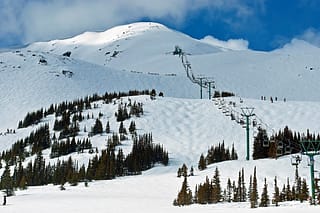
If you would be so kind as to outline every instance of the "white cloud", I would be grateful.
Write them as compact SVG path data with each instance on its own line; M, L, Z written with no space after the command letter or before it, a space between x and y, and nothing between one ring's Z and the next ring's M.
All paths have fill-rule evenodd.
M2 27L8 22L8 27L0 30L0 37L9 33L19 36L23 42L29 42L59 38L63 38L75 35L85 31L100 31L116 25L132 22L146 17L152 19L163 19L177 25L181 24L190 13L200 9L209 8L212 13L219 12L232 12L239 20L251 16L254 9L250 5L249 0L231 0L227 1L223 0L148 0L92 0L88 1L84 0L33 0L23 1L1 0L0 7L0 23ZM260 3L265 0L259 0Z
M249 43L247 40L241 39L230 39L226 41L223 41L218 39L211 36L207 36L200 41L202 41L209 44L220 47L225 49L238 50L248 50Z
M296 38L306 41L311 44L315 46L320 47L320 31L317 30L313 28L308 28L310 29L305 30L305 32L301 35Z

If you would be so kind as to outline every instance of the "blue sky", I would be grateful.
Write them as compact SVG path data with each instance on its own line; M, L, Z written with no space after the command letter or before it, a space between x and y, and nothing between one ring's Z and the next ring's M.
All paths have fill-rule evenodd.
M18 46L37 41L45 41L53 39L60 39L70 37L86 31L102 31L114 26L139 21L155 21L199 39L209 35L217 39L225 41L232 39L242 39L248 41L250 49L268 51L279 48L295 38L302 39L320 47L320 0L314 0L92 0L88 1L84 0L0 0L0 48L6 48L12 46Z

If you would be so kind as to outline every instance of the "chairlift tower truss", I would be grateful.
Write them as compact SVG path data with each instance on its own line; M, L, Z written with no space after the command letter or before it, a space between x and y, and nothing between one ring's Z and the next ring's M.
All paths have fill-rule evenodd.
M314 156L319 155L320 155L320 141L314 140L301 140L300 142L301 150L302 154L308 156L310 164L309 163L310 169L310 175L311 187L312 197L311 204L316 205L315 192L315 188L314 171L314 162L315 164Z
M191 82L199 85L200 87L200 97L202 100L203 96L203 88L208 88L209 98L210 100L212 95L211 93L211 89L215 89L215 81L210 77L201 76L195 77L195 76L192 70L191 64L188 60L187 57L188 53L185 53L182 49L178 47L180 49L179 53L179 57L181 58L182 63L187 75Z
M241 110L242 110L242 114L241 115L245 117L246 117L246 146L247 144L246 151L247 151L246 160L249 160L250 159L249 155L250 157L249 148L250 145L249 140L249 130L250 132L249 125L249 118L256 115L253 113L254 109L253 107L252 107L242 107Z

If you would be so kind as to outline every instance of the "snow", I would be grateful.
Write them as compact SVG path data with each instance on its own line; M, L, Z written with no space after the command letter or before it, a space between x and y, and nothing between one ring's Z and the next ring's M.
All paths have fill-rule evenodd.
M245 130L224 114L212 100L199 100L199 87L191 83L186 75L179 57L171 54L175 45L181 46L188 54L194 73L214 77L218 89L237 93L237 97L225 99L226 103L235 101L235 107L227 106L236 112L240 112L242 107L253 107L260 124L271 134L288 125L291 130L304 132L308 129L313 133L320 133L319 94L318 82L320 67L319 48L297 41L279 50L270 52L259 52L248 50L226 51L220 47L210 45L169 29L162 25L154 23L135 23L129 25L121 26L99 33L88 32L70 39L33 44L23 49L0 53L0 132L4 133L7 128L15 129L19 120L23 119L26 113L59 102L97 93L101 94L105 92L152 89L164 92L165 97L151 101L148 96L130 97L144 104L144 115L124 122L127 129L131 120L135 120L139 135L152 132L154 142L162 144L169 152L169 166L158 165L138 176L124 177L106 181L94 181L85 188L82 182L76 187L66 186L67 191L61 191L58 186L29 187L26 191L16 191L16 196L8 198L8 206L0 206L1 212L41 211L52 212L86 212L99 211L122 212L126 211L137 212L232 212L236 209L244 212L249 211L249 203L225 203L214 205L194 205L186 207L174 207L172 203L181 187L182 180L176 177L177 170L184 163L195 168L195 176L188 179L190 187L193 191L196 184L203 182L206 176L212 177L216 166L220 170L222 188L226 187L227 178L236 179L241 168L245 170L246 185L256 165L260 195L263 181L266 176L270 197L273 191L273 179L277 175L279 188L286 182L288 176L293 184L295 167L291 166L290 156L282 157L276 160L272 159L254 160L246 161ZM227 147L235 146L240 160L218 163L201 172L196 169L200 155L206 153L209 147L224 142ZM297 212L303 210L315 213L319 208L310 206L306 203L289 202L277 207L250 209L254 212ZM88 110L82 114L103 112L102 122L104 127L109 120L112 131L117 131L119 125L114 116L117 106L112 104L106 105L99 101L97 109ZM6 150L18 139L25 137L38 126L33 126L23 129L18 129L15 134L0 135L0 150ZM64 160L70 156L81 164L87 164L93 154L85 153L59 157ZM306 178L310 187L308 160L304 155L303 160L299 167L299 172L302 178ZM92 145L101 149L105 147L108 134L91 137ZM130 151L132 142L128 140L121 146L126 154ZM89 129L95 121L91 119L80 123L81 130L85 126ZM52 127L54 116L48 116L44 121ZM65 51L71 51L71 58L61 56ZM46 161L49 161L49 149L43 152ZM273 104L269 100L270 96L279 98ZM73 76L63 75L63 70L72 72ZM39 64L41 57L47 61L47 65ZM251 128L251 152L254 132ZM319 168L320 164L317 156L315 168ZM267 96L267 101L259 100L261 96ZM110 57L115 51L119 51L115 57ZM80 139L87 133L80 132ZM50 159L53 164L57 159ZM127 102L127 97L121 100Z

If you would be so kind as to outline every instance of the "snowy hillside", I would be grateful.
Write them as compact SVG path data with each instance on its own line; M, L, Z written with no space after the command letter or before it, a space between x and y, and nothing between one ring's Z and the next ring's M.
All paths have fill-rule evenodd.
M268 99L271 95L280 99L318 101L319 88L317 84L319 79L320 63L319 57L320 49L301 41L294 41L282 49L272 52L259 52L247 50L237 51L214 46L169 29L162 25L155 23L136 23L128 25L120 26L100 33L88 32L69 39L38 43L34 43L23 49L4 53L0 53L0 66L1 116L10 114L14 116L5 125L1 124L0 128L13 128L13 122L27 112L35 108L44 107L55 102L87 95L97 92L102 93L106 91L125 91L131 89L149 89L154 88L158 91L163 91L166 97L199 98L199 86L191 83L187 76L180 57L172 55L175 46L179 45L186 54L190 63L195 76L212 77L215 81L217 90L225 90L236 94L241 97L258 98L265 95ZM47 64L40 63L40 59L45 59ZM70 52L70 57L61 55ZM205 89L203 96L208 97ZM72 77L68 74L72 72Z
M169 29L162 25L154 23L137 23L118 27L99 33L87 33L65 40L58 40L42 43L31 44L27 49L50 52L60 55L67 51L71 52L72 57L93 63L121 70L148 73L174 74L185 75L180 59L169 54L176 45L180 46L187 54L195 75L213 77L216 82L217 89L231 91L242 97L258 98L262 96L276 96L283 99L317 101L319 100L317 83L320 79L320 65L319 61L320 49L301 40L294 40L283 48L270 52L262 52L247 50L236 51L219 47L194 39L175 31Z
M257 167L259 194L261 194L263 179L267 177L268 189L271 198L273 191L273 179L277 175L280 188L289 179L293 183L295 169L291 164L291 155L276 159L267 159L246 161L245 129L227 115L216 101L208 100L208 91L204 88L203 93L204 100L199 100L199 86L192 83L187 76L181 57L172 54L176 45L182 48L195 76L214 77L216 89L235 93L236 97L223 100L229 110L240 116L241 107L254 107L258 125L266 129L269 136L288 125L293 131L320 133L319 115L320 100L318 82L320 78L320 49L302 41L295 40L281 49L270 52L260 52L249 50L234 50L216 46L200 41L156 23L136 23L113 28L103 32L87 32L69 39L35 43L21 49L0 53L0 152L9 149L17 140L25 137L44 123L49 123L51 133L56 119L54 115L46 116L39 124L16 130L19 121L29 112L66 100L70 101L97 93L152 89L164 93L164 97L157 97L154 101L148 96L130 97L130 100L141 102L144 108L144 114L140 117L133 117L123 122L126 127L134 120L139 134L152 133L154 142L161 144L169 151L169 166L164 166L159 164L137 176L118 177L114 180L89 182L89 187L84 187L82 183L76 187L66 186L67 191L60 191L58 186L29 187L26 191L17 191L15 196L8 199L8 205L0 212L19 212L23 209L28 212L34 211L36 204L38 209L50 212L78 212L99 211L122 212L129 210L133 212L209 212L213 211L232 212L237 208L245 213L249 208L249 202L212 205L194 205L184 208L174 207L172 203L181 187L182 178L177 178L177 170L184 163L195 168L195 176L188 178L190 188L194 191L195 185L204 181L206 176L212 177L217 166L221 174L221 184L225 189L228 177L236 181L240 169L244 167L247 186L254 167ZM239 160L217 163L202 172L197 169L200 154L206 154L209 147L224 142L227 147L234 146L239 156ZM115 116L119 103L129 103L129 98L122 98L109 104L99 101L94 109L87 109L82 113L97 116L102 113L101 119L103 128L109 120L113 132L118 131L119 125ZM275 212L307 210L309 212L317 212L318 208L296 202L284 202L280 207L260 208L252 211L259 212L271 211ZM73 153L58 158L67 160L70 156L80 164L88 165L94 154L86 153ZM110 135L104 134L91 137L92 145L100 150L106 149L106 141ZM86 119L80 123L80 131L77 140L88 137L88 132L83 129L93 127L95 119ZM305 155L299 167L299 174L310 183L308 161ZM128 138L119 147L128 155L132 146L132 139ZM250 127L250 152L252 157L253 139L257 132L257 127ZM57 158L50 159L50 148L43 151L44 159L52 164L57 163ZM24 161L24 166L36 157L32 156ZM318 156L314 167L318 170L320 164ZM7 129L15 129L15 134L7 134ZM259 100L261 96L266 96L266 101ZM273 97L273 104L268 100ZM5 170L1 167L0 174Z
M9 203L4 212L13 212L17 209L24 208L31 211L36 203L41 202L40 209L44 209L54 201L52 212L62 210L86 212L93 209L98 211L105 208L106 202L111 210L121 212L129 209L134 212L147 211L154 211L159 212L168 211L172 212L189 211L208 212L213 210L226 211L232 211L236 208L240 208L246 211L249 207L249 203L238 203L199 206L195 205L185 208L173 207L172 202L180 188L182 179L176 177L178 168L184 163L195 168L202 153L206 153L209 146L224 141L227 147L234 144L239 156L239 160L219 163L210 166L204 171L195 170L195 176L189 178L190 188L194 190L195 185L203 181L206 176L212 177L215 168L218 167L221 173L221 183L224 188L228 178L236 179L240 168L245 168L245 177L247 184L255 166L257 167L258 173L259 193L261 193L262 181L266 177L268 181L270 197L272 196L274 175L278 177L279 187L286 183L286 178L294 179L294 168L291 164L290 156L284 157L277 160L245 160L245 130L223 113L213 101L207 100L180 99L172 98L158 98L154 101L150 100L148 96L130 97L130 99L144 103L144 115L139 118L132 118L136 123L139 134L152 132L155 143L161 143L169 151L170 161L167 167L160 165L143 173L141 176L123 177L107 181L93 181L87 189L81 184L76 187L67 186L67 191L60 191L58 186L31 187L25 191L18 191L16 196L10 197ZM226 99L236 103L235 111L244 106L250 106L255 107L257 116L268 126L268 130L282 128L287 125L296 130L304 131L307 126L313 132L320 132L319 115L316 113L319 107L319 103L311 103L307 105L297 102L277 102L272 104L267 101L246 100L241 104L238 98ZM106 105L98 102L98 108L83 112L96 115L100 112L104 114L101 119L104 126L109 120L112 131L117 131L119 123L115 121L114 113L118 105ZM270 210L274 212L291 211L302 208L308 208L312 213L319 209L310 207L305 203L289 202L281 203L281 207L259 208L256 212ZM36 126L25 129L18 129L16 134L9 134L0 137L0 144L5 144L1 149L8 147L19 138L26 136ZM309 170L307 158L303 156L303 160L298 169L301 176L309 181ZM105 147L107 135L96 136L91 139L94 146L100 149ZM93 155L88 153L80 154L74 154L70 155L80 163L86 163ZM91 119L80 124L82 131L84 126L91 127L95 121ZM127 141L120 147L128 152L131 142ZM54 116L50 116L44 120L53 125ZM44 151L44 157L49 161L49 151ZM316 168L320 168L319 158L316 158ZM123 124L128 128L130 119ZM123 103L127 102L128 98L122 98ZM88 133L81 131L80 137ZM60 159L67 159L68 155ZM52 159L51 164L56 160Z

